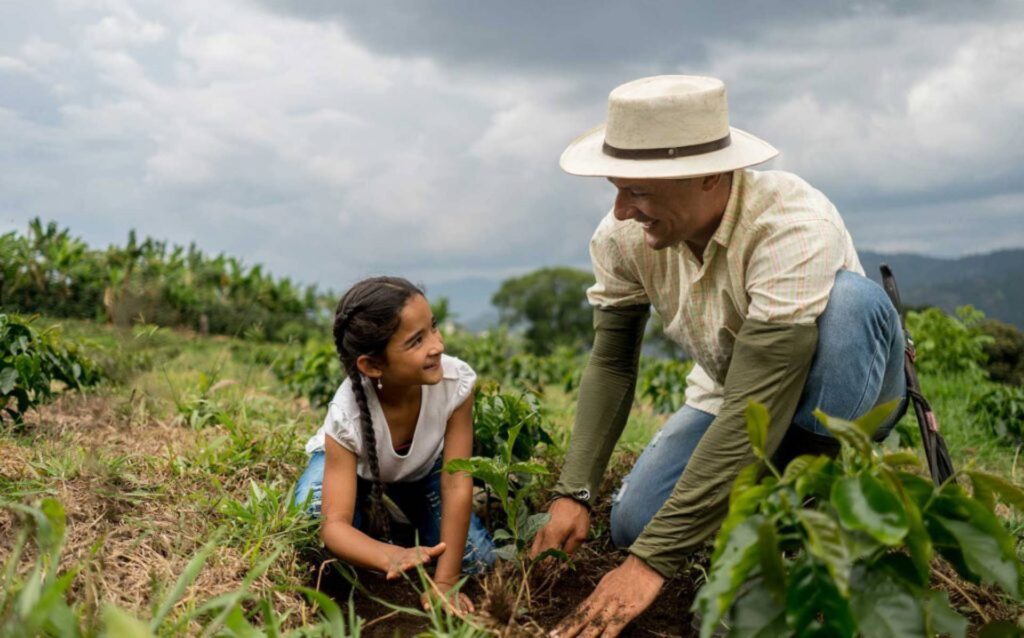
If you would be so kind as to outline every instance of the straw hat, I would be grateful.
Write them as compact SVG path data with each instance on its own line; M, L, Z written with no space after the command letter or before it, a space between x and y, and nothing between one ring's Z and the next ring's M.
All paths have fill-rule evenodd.
M609 95L607 122L588 131L573 141L562 154L559 165L567 172L574 175L634 178L670 178L693 177L730 171L764 162L779 154L774 147L753 135L729 126L725 87L721 80L703 76L665 75L638 79L616 87Z

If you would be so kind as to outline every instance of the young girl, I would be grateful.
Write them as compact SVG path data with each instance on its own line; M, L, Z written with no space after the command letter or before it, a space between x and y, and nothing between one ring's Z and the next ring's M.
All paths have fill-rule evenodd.
M358 282L341 298L335 314L332 336L347 377L333 397L323 426L305 445L311 459L297 486L295 497L298 503L309 502L309 514L322 516L321 536L328 550L344 561L384 572L389 580L403 572L436 559L434 582L444 595L456 584L462 571L471 573L495 562L491 538L472 511L472 479L468 475L441 473L442 463L472 455L473 430L472 413L475 372L464 362L443 354L444 344L430 307L421 290L402 278L378 277ZM418 531L419 547L401 547L378 539L390 540L390 516L385 503L386 494ZM470 600L462 594L453 602L458 608L472 610Z

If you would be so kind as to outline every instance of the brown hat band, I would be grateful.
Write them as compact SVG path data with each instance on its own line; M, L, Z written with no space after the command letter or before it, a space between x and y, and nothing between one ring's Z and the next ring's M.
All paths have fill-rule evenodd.
M646 160L653 159L670 159L703 154L729 147L732 138L728 133L725 137L708 142L694 145L668 148L644 149L621 149L604 142L603 147L604 154L620 159Z

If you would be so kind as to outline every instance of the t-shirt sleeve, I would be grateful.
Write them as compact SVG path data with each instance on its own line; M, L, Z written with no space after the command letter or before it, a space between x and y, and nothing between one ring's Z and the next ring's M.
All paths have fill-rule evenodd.
M590 241L590 252L596 283L587 290L588 300L592 306L604 308L635 306L650 304L649 299L634 265L627 255L622 242L621 227L610 212L599 225Z
M827 219L804 219L767 227L763 230L765 237L757 246L751 257L747 270L746 289L749 296L748 318L774 324L813 324L825 309L837 273L845 263L845 245L843 232Z
M450 392L448 399L447 413L449 417L459 407L471 396L477 379L477 375L470 365L465 362L458 359L452 358L452 362L456 375L453 388Z
M358 456L361 452L361 438L359 434L359 415L350 413L335 401L329 405L324 425L324 434L332 438L342 446Z

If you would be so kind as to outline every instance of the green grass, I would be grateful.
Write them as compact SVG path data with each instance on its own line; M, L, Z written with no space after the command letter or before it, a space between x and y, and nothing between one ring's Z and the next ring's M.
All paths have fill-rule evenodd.
M148 623L163 608L156 630L161 635L200 634L219 619L237 624L237 614L258 627L278 620L285 629L318 622L320 612L296 588L316 580L301 552L317 545L317 527L288 504L292 489L306 462L303 444L322 422L323 415L292 395L271 372L272 361L294 346L270 345L154 328L117 329L88 322L40 320L46 325L60 322L66 336L86 343L115 381L32 413L20 433L0 432L0 501L30 504L45 495L61 498L68 513L68 535L61 561L83 567L68 594L78 618L93 633L105 624L104 606L111 603ZM969 378L923 378L921 382L938 415L955 463L1017 479L1017 445L999 440L972 419L967 407L983 386ZM548 386L541 397L546 426L554 440L547 453L557 463L567 447L575 414L576 393ZM642 401L634 406L612 463L621 471L646 445L668 417ZM190 563L212 536L218 545L201 564ZM8 540L0 541L0 568L11 551ZM183 573L191 576L182 588L174 584ZM176 596L168 609L160 607L172 592ZM915 428L912 414L904 419Z

